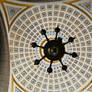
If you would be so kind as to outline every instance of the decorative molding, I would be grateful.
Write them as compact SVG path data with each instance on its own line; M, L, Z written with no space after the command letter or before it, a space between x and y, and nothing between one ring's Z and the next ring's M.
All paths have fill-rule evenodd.
M19 15L29 8L33 7L35 5L33 5L19 4L14 2L2 0L1 2L0 0L1 6L2 4L3 11L4 11L7 22L8 26L8 30L10 30L10 28L13 23Z
M78 6L76 3L79 3L83 0L71 0L73 1L64 2L64 3L72 6L84 13L87 17L88 16L89 19L92 20L92 17L85 11L81 8L79 7ZM92 2L92 1L91 0L91 2Z
M19 92L29 92L23 88L22 86L20 86L14 78L13 74L12 74L12 80L11 80L11 92L16 92L16 88L18 89L19 88L19 91L21 89L22 91ZM14 91L15 88L15 91ZM17 86L17 87L16 87Z

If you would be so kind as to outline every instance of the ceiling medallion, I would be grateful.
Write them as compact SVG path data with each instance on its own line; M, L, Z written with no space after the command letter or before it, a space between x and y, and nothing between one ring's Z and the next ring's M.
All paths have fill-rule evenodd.
M60 37L58 37L58 33L60 32L60 28L58 27L56 27L55 30L56 34L55 39L51 39L53 40L48 39L47 35L46 34L46 30L44 29L41 30L41 34L45 36L47 41L47 42L44 46L40 46L36 44L38 43L34 42L31 44L33 48L39 47L39 48L43 49L44 53L44 56L40 59L38 60L37 58L34 62L34 65L39 65L40 61L44 59L44 58L48 58L50 60L50 64L48 68L47 67L47 72L50 73L54 70L52 70L52 65L53 61L57 60L60 61L60 62L62 66L62 70L66 71L67 73L67 65L65 65L62 63L62 59L65 54L67 54L73 57L74 58L78 57L77 53L75 52L70 53L66 52L65 47L65 45L71 42L72 44L74 41L75 37L69 37L68 41L64 43L62 42L62 38Z

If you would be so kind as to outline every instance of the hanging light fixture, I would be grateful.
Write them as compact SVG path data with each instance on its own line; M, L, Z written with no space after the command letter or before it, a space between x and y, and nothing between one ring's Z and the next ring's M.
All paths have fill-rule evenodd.
M47 37L46 32L46 30L44 29L41 30L41 34L44 35L47 41L47 42L44 46L40 46L36 44L38 43L34 42L31 44L33 48L39 47L39 48L43 49L44 53L44 56L40 59L38 60L37 58L34 62L34 65L39 65L39 64L41 61L42 60L45 58L48 58L50 60L50 64L48 68L47 67L47 72L50 73L54 70L52 70L52 65L53 61L57 60L61 63L62 67L62 71L63 70L67 72L67 65L64 65L62 62L62 57L66 54L67 54L73 57L74 58L76 58L78 56L76 52L74 52L70 53L65 51L65 45L71 42L72 44L74 41L75 37L69 37L68 41L64 43L62 42L62 38L60 37L58 37L58 33L60 32L60 28L58 27L55 28L56 36L55 34L55 39L51 40Z

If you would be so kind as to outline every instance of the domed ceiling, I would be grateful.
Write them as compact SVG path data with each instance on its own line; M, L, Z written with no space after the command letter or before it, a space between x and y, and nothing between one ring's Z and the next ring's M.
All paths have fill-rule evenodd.
M51 2L37 3L29 2L25 3L21 1L10 1L12 0L5 1L1 0L1 9L2 13L4 16L5 23L7 30L9 44L9 48L10 52L9 51L10 57L10 75L9 92L92 92L92 6L92 1L90 0L89 1L83 0L71 0L68 2L67 0L63 1ZM68 55L64 55L62 59L63 64L67 65L67 72L62 70L62 67L59 61L54 61L52 65L53 71L50 75L47 71L47 69L50 64L50 60L46 58L41 61L39 65L34 65L34 60L42 58L43 54L43 53L42 49L37 48L33 48L31 45L32 42L36 42L39 45L43 45L47 42L45 36L41 35L41 29L45 29L48 37L50 39L54 39L55 35L55 29L58 25L60 29L60 33L57 36L63 38L63 42L67 42L69 37L75 37L75 39L73 43L68 43L65 47L66 51L69 52L75 52L79 55L75 59Z

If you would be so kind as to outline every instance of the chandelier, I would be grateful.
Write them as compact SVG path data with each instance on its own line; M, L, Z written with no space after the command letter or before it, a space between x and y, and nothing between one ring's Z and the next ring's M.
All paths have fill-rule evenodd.
M43 61L44 58L48 58L50 60L50 64L48 68L47 67L47 72L50 73L52 73L53 69L52 70L52 65L53 61L57 60L61 63L62 67L62 71L63 70L67 72L67 65L64 65L62 62L62 57L66 54L67 54L73 57L74 58L78 57L77 53L75 52L70 53L65 51L65 45L69 43L73 43L75 38L76 37L69 37L68 41L64 43L62 42L62 38L60 37L58 37L58 33L60 32L60 28L57 26L55 29L56 34L54 39L52 40L49 39L46 34L46 30L44 29L41 30L41 34L44 35L47 41L45 45L43 46L39 46L36 42L32 42L31 44L33 48L39 47L39 48L43 49L44 55L41 59L37 59L34 61L34 65L39 65L42 59Z

